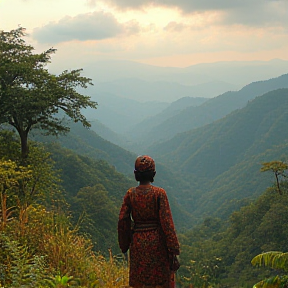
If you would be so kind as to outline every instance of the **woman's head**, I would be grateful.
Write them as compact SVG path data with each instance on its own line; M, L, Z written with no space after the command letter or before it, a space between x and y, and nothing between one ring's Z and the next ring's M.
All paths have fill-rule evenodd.
M141 155L136 158L135 164L135 168L134 172L136 181L145 182L152 182L154 181L154 177L156 173L155 168L155 162L150 156L146 155Z

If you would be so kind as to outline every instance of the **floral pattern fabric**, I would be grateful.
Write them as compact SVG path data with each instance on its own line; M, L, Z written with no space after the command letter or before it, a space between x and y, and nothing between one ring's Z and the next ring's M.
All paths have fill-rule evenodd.
M120 212L118 224L118 235L119 245L123 253L130 249L130 264L129 285L133 287L138 287L142 285L153 286L159 285L166 288L170 287L171 272L169 268L168 252L179 255L179 245L175 230L170 208L166 193L164 189L150 185L141 185L135 188L130 188L126 194ZM131 217L134 222L135 228L133 235L131 233ZM142 229L143 225L148 228ZM132 235L131 240L128 236Z
M148 171L155 171L155 163L153 159L149 156L148 155L144 155L142 156L138 156L135 162L135 171L141 172Z

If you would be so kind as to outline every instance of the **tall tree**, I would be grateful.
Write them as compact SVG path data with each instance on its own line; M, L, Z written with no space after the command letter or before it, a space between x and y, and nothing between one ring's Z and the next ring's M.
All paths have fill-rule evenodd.
M80 121L84 127L91 127L85 116L81 113L81 109L89 107L96 108L97 104L88 96L83 95L76 91L77 87L85 88L89 85L93 85L91 79L86 77L81 76L82 69L79 69L70 71L66 70L58 75L51 74L46 67L56 49L52 48L39 54L34 53L34 47L26 43L23 38L26 36L24 28L20 27L19 28L8 32L0 31L0 124L6 123L13 126L17 131L21 140L21 149L23 157L27 157L29 152L28 141L28 135L32 128L40 128L50 134L56 135L60 133L64 133L69 131L69 127L64 123L61 111L75 122Z
M284 171L288 169L288 164L281 161L270 161L272 162L268 162L262 163L262 167L261 167L260 171L264 172L266 171L270 171L270 170L274 173L276 180L277 189L279 194L282 195L283 193L281 189L280 188L280 182L279 177L287 177L287 176Z

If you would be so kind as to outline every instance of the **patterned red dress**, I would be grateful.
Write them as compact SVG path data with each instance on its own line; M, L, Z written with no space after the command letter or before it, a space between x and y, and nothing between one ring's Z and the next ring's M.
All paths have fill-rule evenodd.
M179 243L175 232L173 220L166 193L164 189L150 185L139 185L138 187L129 189L126 194L120 212L118 226L118 234L119 246L124 254L130 248L130 262L129 285L133 287L152 286L170 287L171 272L169 268L168 253L169 252L179 255ZM133 234L129 237L131 230L131 215L134 222Z

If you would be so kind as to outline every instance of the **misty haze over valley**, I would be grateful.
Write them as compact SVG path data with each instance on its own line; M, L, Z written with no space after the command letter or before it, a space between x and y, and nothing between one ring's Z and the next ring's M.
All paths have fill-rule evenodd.
M85 90L99 105L97 110L88 109L83 112L91 123L92 127L88 130L79 125L71 124L71 132L66 136L59 136L58 140L52 137L49 141L57 141L63 146L74 150L78 153L97 159L104 159L114 166L120 172L132 177L133 161L137 155L147 153L153 157L158 164L156 184L167 187L167 191L174 200L172 207L176 214L177 227L189 227L191 220L194 224L208 214L226 218L239 205L243 205L247 202L234 204L242 199L257 197L272 181L260 172L261 163L280 157L287 147L287 135L288 74L288 61L272 60L267 62L227 62L195 65L187 68L165 68L125 62L108 62L98 63L98 70L92 67L86 67L86 73L95 71L95 85ZM227 182L234 183L232 191ZM43 141L49 139L44 136ZM183 216L188 212L190 216Z
M265 84L264 82L272 78L276 78L288 72L288 61L277 59L271 61L231 62L222 62L199 64L185 68L159 67L142 64L134 62L116 61L97 62L86 67L83 71L93 79L94 85L84 92L90 95L99 105L97 110L88 110L84 112L91 122L93 130L105 139L115 144L139 154L148 145L170 139L178 133L187 131L212 122L225 116L234 110L244 107L248 101L269 91L279 88L287 88L288 81L284 78L277 83Z

